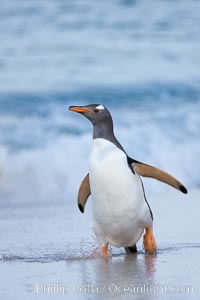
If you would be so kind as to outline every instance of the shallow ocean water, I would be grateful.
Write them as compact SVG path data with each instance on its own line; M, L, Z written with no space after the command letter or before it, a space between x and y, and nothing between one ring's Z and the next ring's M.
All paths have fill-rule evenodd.
M193 245L185 247L181 245L180 248L165 248L155 257L141 254L130 256L118 255L111 258L83 258L43 264L39 263L31 263L13 262L1 264L1 269L4 275L1 281L1 298L12 299L14 293L16 299L49 299L53 298L82 299L105 299L110 298L119 299L129 299L133 297L140 299L198 299L199 289L199 269L195 263L199 258L199 244L197 248Z
M158 246L158 251L156 255L145 255L141 240L138 244L138 255L125 255L124 250L115 248L110 249L111 255L107 258L99 257L98 245L92 233L91 204L89 198L85 214L80 213L75 202L71 204L67 203L51 205L38 205L15 207L5 207L1 209L1 234L0 243L1 258L0 262L1 268L0 278L1 282L0 294L2 299L16 299L46 299L66 297L70 299L97 299L116 298L129 299L130 295L142 299L189 299L197 299L200 291L199 278L200 256L200 246L198 225L199 197L199 191L191 191L189 196L183 195L166 187L165 194L155 195L150 204L154 214L154 231Z

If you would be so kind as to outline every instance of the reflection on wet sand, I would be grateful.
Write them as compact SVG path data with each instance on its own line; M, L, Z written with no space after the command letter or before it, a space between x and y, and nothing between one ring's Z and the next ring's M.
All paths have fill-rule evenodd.
M153 292L152 288L155 284L154 279L155 268L156 262L156 256L152 255L138 254L132 255L126 255L114 256L106 258L97 258L92 264L89 259L82 263L81 275L81 279L82 283L88 290L88 292L93 293L94 296L100 294L106 298L118 295L121 297L130 297L130 294L134 294L141 299L148 299L148 296L151 296Z

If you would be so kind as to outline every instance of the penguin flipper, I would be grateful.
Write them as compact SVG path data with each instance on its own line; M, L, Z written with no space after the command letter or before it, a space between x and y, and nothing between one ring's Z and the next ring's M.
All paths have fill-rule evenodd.
M79 188L78 194L78 198L77 200L79 209L83 214L84 212L85 205L87 201L87 200L91 193L90 186L89 178L89 174L87 174L82 181L81 184Z
M145 164L135 160L132 160L131 164L133 169L140 175L146 177L150 177L156 179L169 185L179 190L185 194L187 194L187 190L184 185L180 182L174 177L166 172L158 168L154 167L150 165Z

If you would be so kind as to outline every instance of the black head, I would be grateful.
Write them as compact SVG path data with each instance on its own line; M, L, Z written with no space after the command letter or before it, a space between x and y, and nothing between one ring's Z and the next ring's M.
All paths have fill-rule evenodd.
M93 139L100 138L106 139L107 140L113 143L119 148L124 151L121 145L116 138L113 131L113 123L111 115L108 109L104 106L100 104L89 104L91 105L81 106L70 106L69 109L70 110L74 112L77 112L81 114L91 121L90 122L93 124Z
M89 104L91 105L81 106L70 106L69 109L70 110L74 112L77 112L81 114L91 121L92 124L95 125L102 123L106 124L112 123L112 119L111 115L109 111L105 106L98 104Z

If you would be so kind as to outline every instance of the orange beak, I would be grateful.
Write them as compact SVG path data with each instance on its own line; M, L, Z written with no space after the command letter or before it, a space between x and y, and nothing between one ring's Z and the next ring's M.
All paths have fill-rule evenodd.
M90 110L84 107L82 107L70 106L69 109L71 111L80 113L91 112Z

